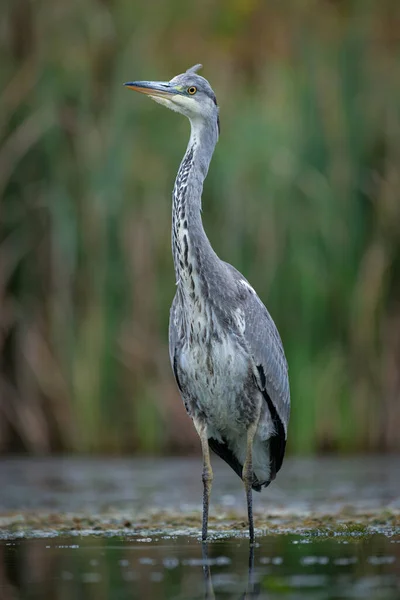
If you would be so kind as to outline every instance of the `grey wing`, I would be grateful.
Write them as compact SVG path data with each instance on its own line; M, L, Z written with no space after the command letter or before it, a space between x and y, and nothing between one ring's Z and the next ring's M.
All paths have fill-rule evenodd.
M245 329L244 336L249 349L253 357L260 376L261 387L266 391L283 425L286 438L290 412L290 394L288 374L288 366L285 356L282 342L274 322L268 311L252 288L248 293L244 308L245 318Z
M240 301L239 306L243 312L244 324L244 340L258 372L257 384L264 397L269 409L269 413L274 426L275 432L268 442L271 460L271 473L273 478L280 468L284 457L287 435L287 430L290 414L290 394L288 374L288 366L285 356L282 342L274 322L268 311L252 287L242 275L233 267L228 265L238 287Z
M254 360L259 376L258 385L268 406L270 417L274 426L274 433L267 442L269 451L271 470L271 479L275 478L276 474L281 468L285 452L287 435L287 430L290 413L290 395L288 373L288 367L280 337L276 327L266 308L253 290L248 290L245 305L245 327L244 336L249 350Z

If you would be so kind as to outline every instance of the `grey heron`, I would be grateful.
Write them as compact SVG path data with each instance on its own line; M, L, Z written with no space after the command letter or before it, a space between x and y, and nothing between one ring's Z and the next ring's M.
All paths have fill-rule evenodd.
M188 117L191 127L189 143L177 174L173 191L172 230L172 249L177 287L170 314L169 339L170 360L176 381L186 409L200 438L203 458L203 506L202 539L207 539L209 503L213 476L210 458L210 448L225 461L243 480L246 492L250 542L254 541L252 489L259 491L273 480L281 467L285 450L290 409L290 396L287 363L279 333L269 313L253 288L241 273L216 255L204 230L201 217L201 200L203 184L219 135L219 111L214 93L208 81L196 73L202 65L196 65L169 81L137 81L125 83L129 88L147 95L157 102Z

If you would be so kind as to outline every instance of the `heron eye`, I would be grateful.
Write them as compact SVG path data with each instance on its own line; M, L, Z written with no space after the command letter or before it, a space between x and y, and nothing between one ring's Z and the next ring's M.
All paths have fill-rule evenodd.
M194 86L192 86L188 88L187 91L190 95L194 95L197 91L197 88Z

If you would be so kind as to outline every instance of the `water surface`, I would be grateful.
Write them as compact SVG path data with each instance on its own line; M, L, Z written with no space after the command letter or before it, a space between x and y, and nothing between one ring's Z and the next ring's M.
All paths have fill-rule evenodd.
M391 538L378 534L359 539L319 539L292 535L266 536L260 539L254 550L254 568L250 576L248 571L249 547L246 539L225 539L208 544L208 557L202 556L202 545L192 538L172 537L127 538L113 537L56 538L4 541L0 544L2 575L0 582L1 598L51 598L55 600L70 598L107 598L111 600L155 598L195 599L208 597L225 598L294 598L298 599L357 598L395 599L400 597L400 537Z
M254 494L257 543L253 555L249 554L244 492L240 479L218 459L214 460L215 474L210 517L210 541L206 549L199 540L201 513L201 459L130 460L126 459L8 459L0 462L0 600L15 600L49 598L57 600L89 598L116 600L143 598L169 599L224 598L266 598L309 599L370 598L380 600L400 598L400 460L394 456L344 459L287 460L276 481L261 494ZM249 560L253 566L249 575Z

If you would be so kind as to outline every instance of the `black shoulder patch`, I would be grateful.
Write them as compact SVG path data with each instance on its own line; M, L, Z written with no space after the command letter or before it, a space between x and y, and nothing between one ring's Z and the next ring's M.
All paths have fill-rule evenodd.
M174 355L173 362L173 370L176 381L179 389L182 394L183 392L182 387L180 383L177 371L177 357L176 350Z
M266 379L264 371L262 366L260 365L258 365L257 368L258 371L260 376L262 388L265 389L266 381Z
M262 387L261 391L267 403L275 430L275 434L269 440L270 457L271 463L271 479L275 478L282 465L286 446L285 432L283 424L279 415L266 389L266 378L262 365L256 365L260 376Z

